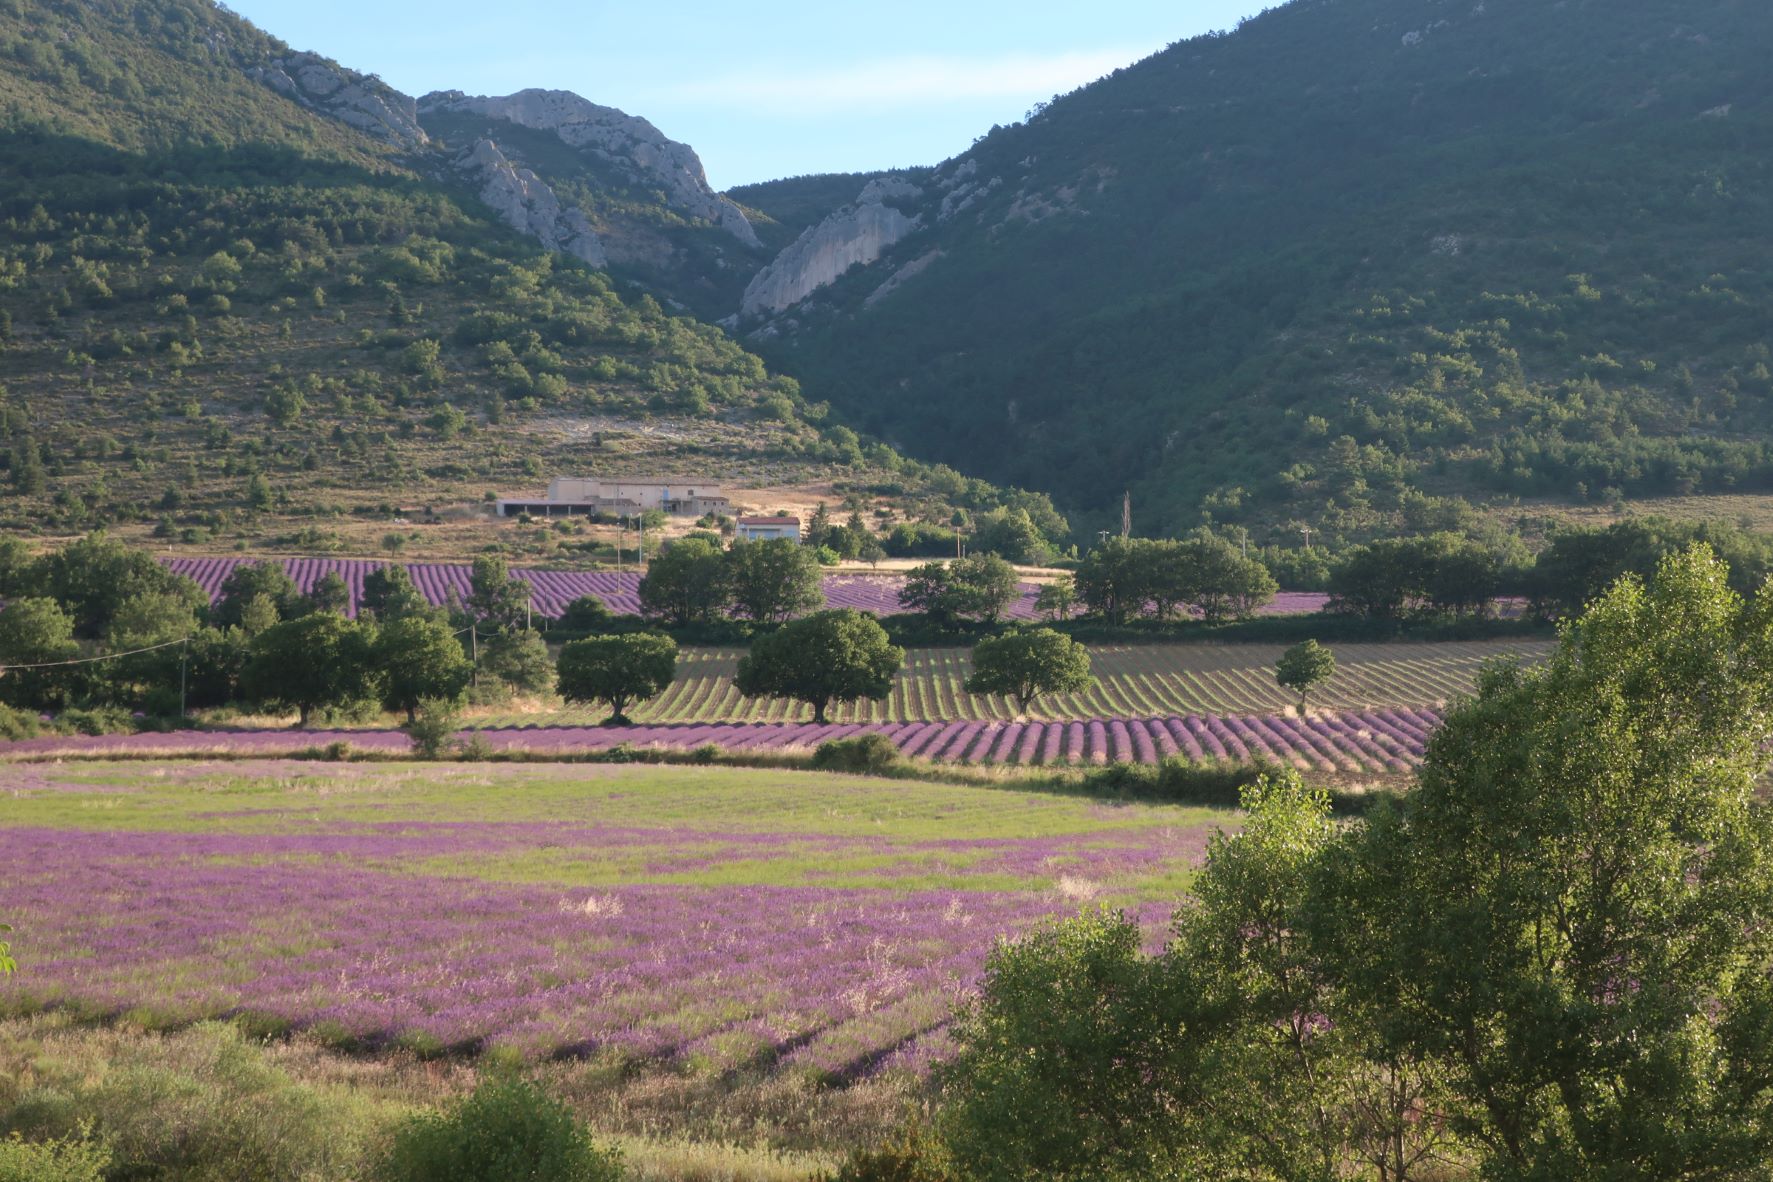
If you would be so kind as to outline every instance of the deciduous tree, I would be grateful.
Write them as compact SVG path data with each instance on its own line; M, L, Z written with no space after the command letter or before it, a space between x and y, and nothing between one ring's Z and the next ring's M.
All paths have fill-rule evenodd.
M829 703L859 700L883 700L890 694L894 677L903 666L904 650L891 644L886 632L873 617L850 609L823 611L789 623L775 633L758 638L738 666L736 685L743 695L793 698L813 706L815 721L824 724Z
M608 725L627 725L626 707L658 694L668 687L675 673L678 649L674 639L658 633L637 633L572 641L563 648L557 666L559 693L568 702L605 703L612 709Z
M1005 695L1015 700L1019 714L1026 715L1037 698L1046 694L1084 693L1096 684L1090 672L1090 657L1086 646L1049 628L1018 630L981 640L972 653L973 672L964 684L968 694Z

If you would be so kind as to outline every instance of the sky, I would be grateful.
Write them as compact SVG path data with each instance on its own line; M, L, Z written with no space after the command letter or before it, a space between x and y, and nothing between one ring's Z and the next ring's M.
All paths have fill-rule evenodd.
M870 7L822 0L772 0L749 4L700 0L588 0L574 4L538 0L228 0L229 7L299 50L314 50L417 96L440 88L499 95L530 87L564 89L647 118L669 136L696 148L716 189L802 174L862 171L937 163L967 148L994 124L1018 121L1030 107L1195 34L1234 26L1255 0L899 0Z

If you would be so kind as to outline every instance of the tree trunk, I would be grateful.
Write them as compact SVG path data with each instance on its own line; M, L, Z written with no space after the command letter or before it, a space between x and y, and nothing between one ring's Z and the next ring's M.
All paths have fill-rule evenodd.
M309 724L310 714L310 707L305 704L299 706L299 712L298 729L307 729Z
M818 725L825 725L827 721L826 716L826 711L827 703L825 699L812 702L814 709L814 722Z
M408 705L406 709L407 717L407 722L409 726L416 724L416 705Z

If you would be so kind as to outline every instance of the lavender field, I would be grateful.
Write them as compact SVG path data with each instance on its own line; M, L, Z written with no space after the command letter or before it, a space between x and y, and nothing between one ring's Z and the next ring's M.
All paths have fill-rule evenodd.
M1403 773L1416 767L1441 716L1432 708L1399 708L1314 715L1303 719L1287 714L1095 719L1041 723L963 721L877 724L741 723L665 724L623 727L579 726L487 727L473 733L493 750L553 755L604 752L618 745L685 751L709 745L730 752L805 752L828 740L873 731L886 735L909 757L952 764L1038 766L1097 765L1115 762L1150 763L1177 756L1196 762L1266 760L1311 771L1357 775ZM406 753L411 746L405 733L393 730L194 731L96 736L57 736L0 744L0 756L24 758L224 754L237 757L287 755L342 742L367 752Z
M769 771L644 767L334 765L250 763L13 765L0 826L0 886L22 971L0 985L0 1007L25 1011L52 1006L155 1026L205 1017L239 1017L258 1029L304 1029L340 1046L476 1051L499 1047L527 1058L595 1061L623 1079L654 1070L683 1086L744 1071L820 1087L923 1072L943 1052L946 1023L996 938L1097 902L1129 908L1157 938L1217 827L1236 815L1165 807L1114 807L1044 795Z
M558 618L572 601L585 595L597 598L616 614L639 614L639 572L584 572L517 569L512 573L532 583L534 611L543 618ZM900 612L897 595L905 580L895 575L830 575L823 581L827 607L856 609L879 616ZM351 612L355 611L365 575L388 564L371 560L320 558L277 558L304 593L329 574L338 574L352 591ZM467 564L405 563L419 591L433 604L442 605L452 593L466 598L471 568ZM164 560L169 569L193 579L214 600L233 568L252 559L229 557L175 557ZM1321 594L1285 592L1264 610L1268 614L1301 614L1322 610L1327 598ZM1025 582L1021 596L1008 613L1011 618L1029 620L1039 617L1033 605L1039 587Z

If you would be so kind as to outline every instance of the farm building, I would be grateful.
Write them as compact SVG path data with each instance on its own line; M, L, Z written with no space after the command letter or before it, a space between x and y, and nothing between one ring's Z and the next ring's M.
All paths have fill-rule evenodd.
M801 524L798 517L788 516L749 516L739 518L736 524L736 540L741 542L784 538L798 542L801 537Z
M576 514L630 515L654 510L695 517L730 512L731 504L718 482L679 477L635 478L557 477L550 483L546 499L509 498L497 501L498 516L514 516L525 512L535 516L568 516Z

